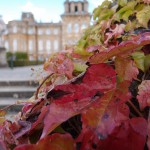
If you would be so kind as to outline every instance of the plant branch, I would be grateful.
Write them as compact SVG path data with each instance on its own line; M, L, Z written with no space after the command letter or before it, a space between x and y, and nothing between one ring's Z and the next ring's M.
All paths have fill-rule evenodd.
M38 94L40 90L40 89L44 83L45 83L47 79L51 77L53 74L54 73L51 74L46 77L45 78L39 86L36 91L35 95L35 99L38 99Z
M127 101L137 114L141 117L143 117L142 113L140 112L130 100Z

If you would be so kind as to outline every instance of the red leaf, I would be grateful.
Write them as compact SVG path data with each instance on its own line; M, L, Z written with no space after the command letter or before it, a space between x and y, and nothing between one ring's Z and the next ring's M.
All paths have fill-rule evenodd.
M150 106L150 89L149 91L150 84L150 80L146 80L142 81L142 82L139 86L138 88L139 90L137 98L139 102L141 110L142 108L143 110L146 106Z
M149 110L148 121L148 132L147 130L148 134L148 138L147 143L148 149L150 149L150 112Z
M86 145L82 150L87 149L91 150L92 149L87 143L89 143L91 141L95 141L98 135L99 137L99 139L106 139L108 135L110 135L116 127L120 126L124 121L128 121L129 117L129 109L125 102L130 99L131 95L129 92L128 88L130 84L130 82L125 81L121 83L120 83L115 91L112 91L112 93L108 92L102 97L100 101L97 101L90 106L91 107L84 111L83 110L82 117L82 131L80 135L77 140L81 142L86 143ZM92 136L87 139L85 139L88 136Z
M134 79L136 79L139 72L138 69L135 64L134 61L133 61L130 59L129 58L117 57L115 60L115 67L118 77L118 78L120 82L125 81L123 80L132 81Z
M99 101L103 95L105 93L103 93L115 88L116 86L116 74L112 67L111 67L106 64L99 64L95 65L91 65L88 69L83 78L81 83L79 84L72 83L70 84L57 86L56 88L49 93L49 99L52 100L54 99L53 103L49 106L49 111L45 117L44 122L44 127L43 132L41 138L45 137L45 136L53 130L59 125L73 116L79 114L83 110L89 108L91 104L92 105L94 101Z
M114 91L111 91L107 93L101 98L101 100L94 103L92 105L90 108L84 111L83 110L82 117L82 122L85 124L83 125L89 126L94 128L98 127L101 122L101 119L104 114L104 113L106 110L112 98Z
M0 150L7 150L6 147L5 143L1 140L0 141Z
M74 67L73 62L67 55L67 53L58 53L54 55L50 58L49 59L44 65L44 69L50 73L50 74L54 73L58 74L65 75L69 78L73 77L72 76L72 74Z
M83 124L87 127L88 126L94 128L99 127L104 134L107 135L108 133L110 134L112 130L116 125L120 124L122 120L127 120L129 115L129 111L128 107L124 104L127 100L129 100L131 96L128 90L129 84L130 86L129 82L125 81L118 86L116 90L107 92L100 100L101 101L97 101L90 106L90 108L82 112L82 120ZM94 119L93 117L94 115Z
M75 150L76 148L75 142L74 141L72 137L68 134L63 134L65 135L57 134L57 133L40 140L36 145L32 144L34 145L24 145L16 147L15 150L48 150L46 149L51 150Z
M38 125L43 123L43 120L45 116L48 111L48 106L43 106L41 110L40 116L39 114L37 121L36 119L36 123L35 121L32 125L31 131L34 130L35 130Z
M114 88L115 86L116 88L116 74L113 68L108 65L104 64L99 64L97 65L93 65L87 70L86 74L83 79L83 83L84 83L90 87L90 88L95 89L99 89L104 91L106 90L110 90Z
M110 48L104 52L101 52L92 56L89 61L89 62L93 64L102 63L108 60L109 58L110 60L113 56L117 56L121 54L126 52L131 51L137 48L145 45L150 44L150 32L146 32L146 33L139 34L137 37L137 35L133 37L132 38L131 40L123 42L119 45L115 47L111 48Z
M83 141L81 146L81 150L93 150L94 148L97 150L103 149L104 150L113 150L111 149L118 150L135 150L133 149L139 150L143 150L145 145L146 140L147 124L146 120L143 118L133 118L133 119L126 121L125 121L120 125L116 127L110 135L107 136L109 137L104 137L100 134L96 134L90 129L88 129L85 133L83 137ZM85 137L88 136L88 139Z

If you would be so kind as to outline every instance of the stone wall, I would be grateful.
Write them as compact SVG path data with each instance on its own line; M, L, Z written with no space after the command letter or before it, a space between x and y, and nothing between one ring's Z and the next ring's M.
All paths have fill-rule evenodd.
M0 67L6 67L7 66L6 53L6 49L2 47L0 47Z

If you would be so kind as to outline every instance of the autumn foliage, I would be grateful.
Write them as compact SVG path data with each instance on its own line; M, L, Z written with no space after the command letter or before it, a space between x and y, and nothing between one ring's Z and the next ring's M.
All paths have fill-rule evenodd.
M18 150L94 150L143 150L150 149L150 121L149 117L150 97L150 8L150 0L114 0L113 2L105 1L93 11L93 17L95 21L94 25L88 28L75 47L66 51L52 55L44 65L44 69L47 74L36 91L31 101L27 101L21 111L12 122L3 118L6 112L6 108L0 111L0 118L1 124L0 129L0 150L7 150L11 149Z

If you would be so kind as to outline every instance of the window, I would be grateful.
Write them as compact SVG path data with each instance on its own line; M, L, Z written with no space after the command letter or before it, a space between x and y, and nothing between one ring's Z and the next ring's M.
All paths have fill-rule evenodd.
M33 49L33 41L31 40L29 40L29 51L32 51Z
M58 29L54 29L54 34L57 35L58 33Z
M38 56L38 60L43 61L44 61L44 57L42 56Z
M5 47L7 51L9 48L9 46L8 41L5 41Z
M17 50L17 40L15 38L13 41L13 49L15 53Z
M79 32L79 25L76 23L74 26L74 32L77 33Z
M13 29L13 33L17 33L17 26L14 26Z
M51 30L49 29L47 29L46 32L47 35L50 35L51 34Z
M40 40L39 39L38 46L39 51L42 51L43 49L43 42L44 41Z
M42 29L38 29L38 34L41 35L43 34L43 30Z
M78 8L79 7L75 6L75 12L78 12Z
M51 48L51 41L47 40L46 43L46 48L47 52L51 52L49 51Z
M28 30L28 34L33 34L33 28L29 28Z
M4 34L7 35L8 33L8 29L5 29Z
M72 32L72 24L70 22L67 27L67 32L70 33Z
M54 51L58 51L58 49L59 45L57 40L55 40L54 43Z
M31 54L29 57L30 62L31 61L35 60L33 56Z
M22 31L25 35L26 32L26 29L24 27Z
M81 27L82 30L86 29L87 27L86 23L83 23Z
M26 46L27 46L25 39L23 42L23 49L26 50Z

